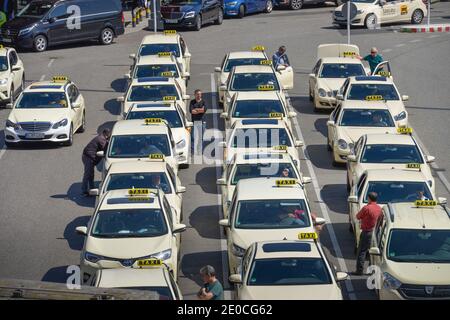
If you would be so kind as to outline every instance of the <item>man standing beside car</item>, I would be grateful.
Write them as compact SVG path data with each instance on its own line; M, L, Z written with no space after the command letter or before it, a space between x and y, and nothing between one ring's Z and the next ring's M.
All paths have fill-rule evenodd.
M276 51L272 58L274 68L277 69L277 67L281 65L289 68L290 64L288 57L286 53L286 47L283 45L284 46L280 46L277 52Z

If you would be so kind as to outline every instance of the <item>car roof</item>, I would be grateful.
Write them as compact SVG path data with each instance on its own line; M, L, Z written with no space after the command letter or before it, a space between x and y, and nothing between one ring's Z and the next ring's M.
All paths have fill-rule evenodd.
M150 65L169 64L176 64L176 61L173 60L172 56L164 56L160 57L157 55L148 55L144 56L141 56L136 64L137 66L142 65Z
M99 203L98 210L101 211L107 210L128 209L161 209L160 203L158 197L158 192L163 194L163 190L150 189L150 193L146 198L139 197L133 198L128 195L128 189L120 189L116 190L111 190L106 192Z
M120 120L116 122L113 128L112 132L112 136L116 135L120 135L149 134L167 134L169 129L167 125L163 123L153 124L146 125L144 120L137 119L133 120Z
M394 219L395 220L387 219L388 223L392 228L413 229L419 229L425 231L428 229L443 230L450 230L450 213L448 208L440 205L433 207L417 207L412 203L394 203L384 207L384 210L389 216L391 212Z
M246 66L238 66L234 67L234 73L274 73L272 66L268 65L248 65Z
M375 101L355 100L344 100L346 101L342 101L341 106L342 109L371 109L384 110L382 109L390 110L389 107L385 101Z
M314 241L308 240L304 241L296 240L285 240L281 241L266 241L256 242L256 250L255 259L262 259L285 258L321 258L321 253L318 248L318 244Z
M101 287L105 288L136 287L150 286L159 287L166 287L168 286L165 275L167 272L165 267L156 267L154 268L142 268L144 269L128 268L104 269L98 271L100 278Z
M303 187L298 183L292 186L278 187L276 185L276 180L294 180L291 178L286 179L280 178L267 177L258 178L244 179L240 180L237 185L237 194L238 200L279 199L306 199Z
M170 35L166 35L163 33L158 33L154 34L150 34L145 36L142 40L141 45L150 44L155 44L174 43L178 43L180 38L180 34Z
M175 84L175 80L174 78L164 77L143 77L141 78L137 78L133 79L132 84L133 85L140 85L159 84L169 84L173 85Z
M150 172L148 173L155 172L166 172L166 162L159 160L148 160L134 161L113 162L108 170L108 174L125 173L133 173Z
M325 58L321 58L322 62L323 63L327 63L338 64L342 63L351 64L358 64L362 65L361 61L358 59L347 57L323 57Z
M274 119L240 119L235 121L235 128L286 128L286 124L285 124L284 120Z
M40 82L35 82L28 86L24 91L25 92L65 92L66 86L70 83L68 82L63 82L43 81L38 81Z
M423 172L418 169L407 169L405 163L405 169L372 169L366 170L367 176L367 181L390 181L394 182L413 181L420 181L427 182L427 179Z
M367 134L366 137L366 145L387 144L412 145L416 145L416 144L413 138L408 134L403 134L381 133L375 133L373 134Z
M262 91L254 92L250 91L250 92L245 91L241 91L236 93L236 99L237 101L242 100L279 100L281 101L279 94L277 91Z
M262 51L236 51L234 52L230 52L228 56L228 59L232 59L249 58L267 58L266 54Z
M241 164L246 163L281 163L292 162L293 160L289 153L285 152L246 152L242 153L236 153L234 157L235 157L233 163Z
M381 84L393 84L393 80L391 78L382 76L353 76L349 78L350 83L362 83Z

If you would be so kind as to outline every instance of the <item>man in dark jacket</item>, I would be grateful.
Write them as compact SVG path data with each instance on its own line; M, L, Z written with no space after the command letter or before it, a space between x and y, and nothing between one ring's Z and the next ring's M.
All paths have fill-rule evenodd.
M97 151L106 151L111 134L109 129L104 129L101 134L100 134L90 141L88 145L84 148L82 157L82 161L84 166L84 173L82 183L82 194L85 196L89 196L89 190L94 188L94 172L95 166L103 159L97 156Z

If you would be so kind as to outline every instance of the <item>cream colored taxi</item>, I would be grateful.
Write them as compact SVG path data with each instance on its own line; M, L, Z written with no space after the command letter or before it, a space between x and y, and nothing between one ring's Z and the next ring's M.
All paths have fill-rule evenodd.
M355 235L355 248L357 247L361 231L360 226L360 222L356 217L357 213L368 203L368 194L373 191L378 195L377 202L380 206L390 203L399 203L406 202L411 203L417 200L435 200L442 203L446 202L446 198L436 198L434 189L430 186L426 176L422 172L417 169L372 169L364 172L351 190L348 198L349 208L349 217L351 228Z
M370 249L370 262L375 272L369 280L373 281L378 297L383 300L414 299L426 300L430 299L450 299L450 257L449 253L450 239L450 212L447 207L439 205L432 206L436 203L423 202L419 203L398 203L383 207L383 217L375 228Z
M172 101L167 102L151 102L140 104L133 104L126 115L125 119L128 120L152 118L161 119L165 121L171 129L172 134L175 142L176 149L181 151L180 156L183 156L183 159L180 159L179 165L183 167L187 167L191 148L191 131L193 124L192 122L188 121L185 113L179 103Z
M93 286L101 288L111 288L137 290L143 290L157 293L157 300L182 300L183 297L178 285L171 272L164 265L159 265L157 260L156 264L148 267L125 269L104 269L98 270L93 280Z
M317 51L317 61L309 77L309 98L314 104L314 111L321 109L333 109L336 105L336 96L342 86L347 78L353 76L363 76L367 75L367 71L361 61L356 58L359 54L359 49L357 45L337 44L323 44L318 46Z
M225 218L227 217L229 206L237 184L240 180L261 177L281 177L295 179L303 182L303 184L308 183L312 180L308 177L304 177L300 171L300 162L284 151L273 151L269 152L263 152L255 153L247 152L235 154L228 165L225 168L222 178L217 180L217 185L221 186L222 202L222 206Z
M49 142L62 144L68 146L73 145L73 135L77 132L84 132L86 127L85 114L85 102L83 97L76 85L66 77L61 77L57 76L51 81L44 81L34 83L25 89L14 104L6 122L6 127L4 131L5 141L6 146L13 146L23 142Z
M161 189L164 193L170 205L176 214L178 222L182 221L182 205L183 195L186 191L186 187L182 186L181 182L175 170L167 163L161 160L148 158L142 161L125 161L112 164L107 172L105 177L98 188L89 190L90 195L97 196L100 200L106 192L113 190L127 189L134 188L140 188Z
M264 47L260 46L254 46L251 51L245 51L231 52L224 57L223 61L221 66L215 68L216 77L216 81L218 96L219 103L223 104L223 91L220 91L220 86L226 85L227 80L229 75L233 68L237 66L254 65L259 65L261 61L265 60L268 61L267 53L266 55Z
M190 73L191 54L183 37L174 30L167 30L162 33L157 33L146 35L141 42L137 53L129 56L133 61L133 66L141 57L150 55L152 56L157 55L162 52L169 52L173 54L178 62L183 66L183 73Z
M144 104L150 102L169 102L174 101L180 105L185 114L188 110L190 96L185 94L183 87L179 83L178 81L171 77L149 77L147 78L138 78L133 80L127 90L124 96L117 97L117 101L121 103L122 107L122 114L125 116L133 104Z
M225 140L219 143L219 147L223 147L223 151L224 167L228 164L236 153L251 152L255 153L260 152L283 151L287 151L295 160L299 161L299 157L298 148L303 147L303 142L299 140L295 140L285 121L276 119L249 119L247 120L237 120L231 128L227 130Z
M87 226L80 226L76 228L77 233L85 236L84 246L82 250L80 260L81 274L83 283L89 282L99 269L129 268L164 263L169 267L176 279L178 271L180 240L180 233L186 229L185 225L177 223L176 216L162 190L154 189L127 189L123 190L113 190L108 192L101 198L97 207Z
M13 103L15 99L25 88L25 77L24 66L22 61L14 48L4 47L0 44L0 102L5 103Z
M219 221L220 226L226 228L229 266L230 273L236 273L242 257L247 249L253 242L275 240L296 240L300 232L307 233L315 232L314 224L322 224L326 221L321 218L312 219L308 199L303 186L298 180L281 178L263 178L246 179L239 181L231 201L228 218Z
M435 161L435 157L429 155L425 155L417 142L413 136L409 134L389 134L365 134L355 143L354 150L354 154L347 156L347 189L349 190L365 170L374 169L399 169L418 168L424 175L429 183L430 187L434 187L434 178L429 164ZM412 132L412 128L401 128L400 131L407 131Z
M290 130L292 130L292 124L290 119L297 117L297 113L289 110L286 99L278 92L272 91L264 91L262 92L237 92L231 100L228 112L221 113L221 118L225 120L225 128L228 129L238 120L256 119L263 118L284 119Z
M238 92L253 92L272 91L279 92L284 99L285 91L293 88L293 72L291 67L287 69L276 71L273 69L271 60L261 60L259 65L238 66L233 68L229 75L227 82L219 87L220 94L223 94L223 106L224 112L227 112L230 106L232 97ZM281 70L284 66L280 66Z
M351 21L351 26L364 26L369 29L374 29L383 24L403 22L407 23L418 24L422 23L424 17L427 16L427 7L424 1L420 0L352 0L352 3L356 5L357 11L355 16ZM333 23L342 26L347 25L346 12L343 13L344 5L340 5L334 10L333 17Z
M347 156L353 153L354 145L362 135L369 133L397 133L397 128L394 117L386 103L379 101L353 101L349 100L339 105L330 115L327 125L328 132L327 135L327 144L328 150L333 152L333 165L347 162Z
M241 272L230 275L229 281L236 284L236 294L238 300L344 300L339 282L346 280L348 277L347 273L335 271L328 258L317 241L307 240L279 240L277 241L259 241L252 244L246 251L239 268ZM300 233L299 237L305 235L310 236L310 234Z

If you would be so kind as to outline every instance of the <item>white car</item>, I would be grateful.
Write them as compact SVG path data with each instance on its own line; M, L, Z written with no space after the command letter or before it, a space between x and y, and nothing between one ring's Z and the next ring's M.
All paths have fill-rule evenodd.
M4 47L0 44L0 102L12 104L19 93L25 89L25 77L24 66L22 61L14 48Z
M184 158L179 163L180 166L186 167L188 166L191 144L191 130L193 126L192 122L186 120L187 118L185 113L179 104L175 102L150 102L148 103L132 105L126 115L125 119L128 120L152 118L161 119L165 121L171 129L172 134L178 151L181 150L181 154Z
M299 241L289 240L277 241L266 241L256 242L247 249L240 265L240 273L233 274L229 277L229 281L235 283L237 299L242 300L344 300L339 282L346 280L348 277L347 273L335 271L318 242L309 240Z
M166 197L177 216L177 222L181 222L183 218L182 207L183 194L186 191L186 187L182 186L179 178L174 169L167 163L163 161L147 159L142 161L125 161L112 164L107 172L105 177L98 188L89 190L90 195L99 197L96 199L101 199L106 192L113 190L139 188L162 189Z
M260 152L283 151L287 151L295 160L299 161L299 157L298 148L303 147L303 142L299 140L295 140L293 135L284 120L272 119L250 119L248 120L237 120L230 129L226 131L226 136L225 141L220 142L219 146L224 148L223 152L224 166L228 164L236 153L251 152L255 153Z
M349 190L365 170L374 169L409 169L413 170L417 168L426 176L430 186L434 189L434 178L429 163L435 162L435 157L424 154L419 145L412 135L406 134L365 134L355 143L354 154L347 156L347 189Z
M379 25L390 23L407 22L414 24L418 24L422 23L424 17L428 15L426 2L421 0L352 0L352 4L356 5L357 11L356 15L351 21L351 26L364 26L369 29L375 29ZM334 10L333 17L333 23L342 26L346 26L347 24L346 12L343 13L344 5L340 5Z
M315 225L325 223L324 219L316 218L315 223L312 218L308 199L303 185L298 180L281 178L254 178L241 180L236 186L236 190L231 202L228 218L219 221L220 226L226 228L229 266L230 273L238 273L237 268L247 248L257 241L284 240L297 240L299 232L308 233L315 233Z
M165 263L169 268L176 279L178 270L180 242L180 233L186 230L186 225L176 223L176 217L162 191L155 189L110 190L101 199L87 226L80 226L76 228L78 234L86 236L80 258L81 276L83 283L88 283L99 269L108 269L138 267L147 265Z
M133 64L143 56L153 55L157 55L162 52L168 52L172 53L183 67L183 73L190 73L191 54L182 36L172 30L167 30L162 33L158 33L146 35L143 39L136 54L130 54L130 59L134 60Z
M121 103L122 107L122 114L125 116L133 104L144 104L148 102L165 102L176 101L182 108L185 114L188 112L188 108L190 96L186 95L178 81L173 78L163 77L150 77L148 78L138 78L133 80L127 90L124 96L117 97L117 101Z
M321 109L333 109L336 105L336 96L342 86L347 78L353 76L367 76L367 71L361 61L356 58L359 54L359 49L356 45L336 44L323 44L318 46L317 51L317 61L309 77L309 98L314 104L314 111Z
M297 113L293 111L289 111L289 107L287 104L287 100L279 92L273 91L263 91L261 92L237 92L231 100L228 112L221 113L221 118L225 120L225 129L229 129L234 124L236 120L267 118L283 119L292 132L292 124L290 119L297 117Z
M73 145L73 135L77 132L84 132L86 127L85 115L85 101L77 86L66 77L54 77L53 81L46 81L34 83L25 89L13 105L9 105L12 109L6 122L6 127L4 133L6 146L10 147L23 142L49 142L62 144L68 146Z

